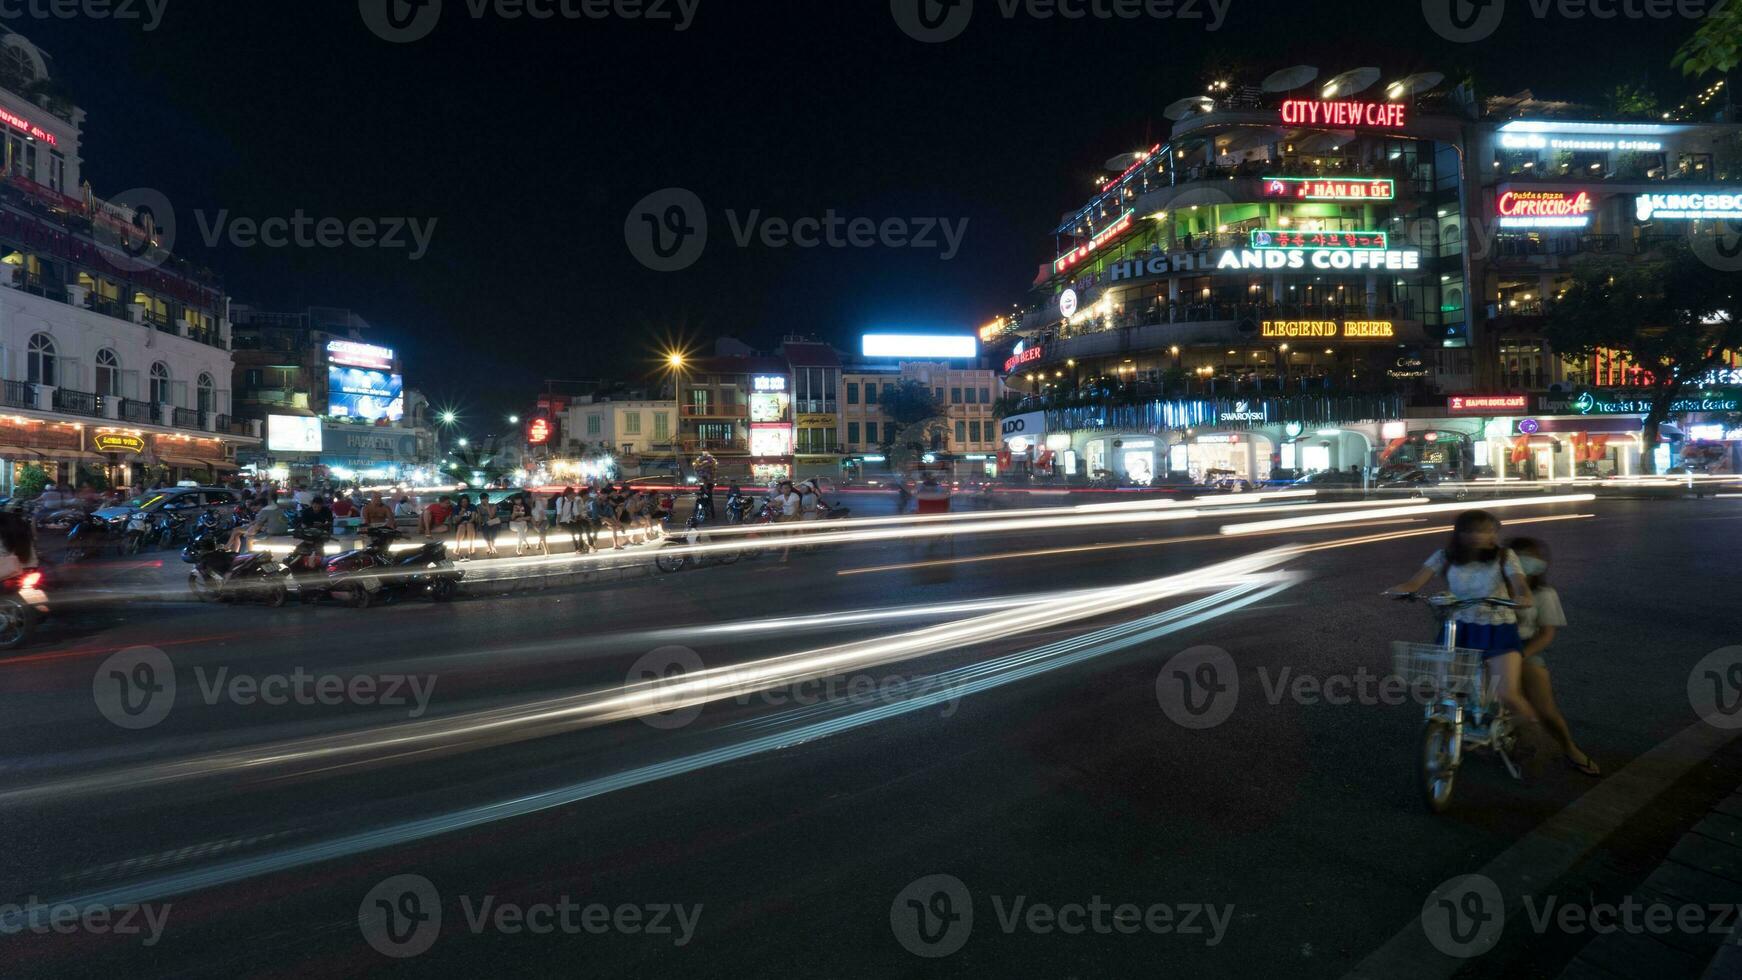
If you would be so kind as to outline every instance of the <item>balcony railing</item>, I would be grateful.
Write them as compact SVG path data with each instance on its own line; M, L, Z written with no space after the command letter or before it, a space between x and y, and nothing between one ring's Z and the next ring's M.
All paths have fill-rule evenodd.
M4 382L3 389L0 389L0 398L7 407L33 409L37 408L37 399L36 386L29 382L8 380Z
M723 404L719 403L698 406L692 403L682 405L680 410L683 417L688 418L737 418L746 415L748 410L748 403L735 402Z
M687 452L748 452L748 441L744 439L713 439L687 438L682 440L683 449Z
M1621 251L1621 238L1618 234L1603 235L1554 235L1542 237L1533 237L1502 235L1494 239L1494 256L1499 259L1522 257L1545 256L1565 256L1587 254L1615 254Z
M54 393L53 406L56 411L93 417L100 417L99 398L95 393L76 391L64 388L57 388Z
M196 410L177 407L173 409L172 416L174 427L181 428L197 429L202 427L200 413Z
M133 422L150 424L155 423L153 408L151 404L135 399L123 398L119 400L118 414L120 419Z

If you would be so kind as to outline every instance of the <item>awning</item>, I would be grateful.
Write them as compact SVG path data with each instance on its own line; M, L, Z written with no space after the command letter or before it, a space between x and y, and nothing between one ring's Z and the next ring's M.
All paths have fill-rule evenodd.
M160 461L165 464L191 467L204 468L210 465L206 461L190 457L164 455L159 457Z
M72 460L101 463L111 462L107 458L95 453L77 450L61 449L42 449L37 451L40 455L51 458L67 460Z
M239 466L234 462L222 460L199 460L200 465L207 466L216 470L239 470Z
M41 454L36 450L20 446L0 445L0 457L10 458L17 457L40 458Z

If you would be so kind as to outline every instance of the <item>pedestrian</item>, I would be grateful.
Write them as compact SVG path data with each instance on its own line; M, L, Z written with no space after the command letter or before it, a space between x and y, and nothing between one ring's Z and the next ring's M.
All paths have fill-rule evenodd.
M782 480L777 486L774 501L778 523L795 523L799 521L802 504L802 498L790 480ZM785 563L789 560L791 548L790 540L792 532L788 530L783 536L787 539L787 546L782 550L780 562Z
M470 560L476 551L477 526L475 508L467 494L461 492L456 499L456 506L454 512L448 516L448 521L454 528L455 534L454 541L456 552L463 547L466 551L460 560Z
M547 532L549 521L550 505L546 499L532 490L525 494L529 510L529 532L536 537L539 550L544 557L549 555Z
M577 521L584 537L588 552L598 552L598 535L605 524L606 510L602 505L599 493L591 485L583 488L580 500L577 503Z
M1416 593L1437 576L1443 576L1451 593L1460 599L1507 599L1527 607L1532 601L1528 580L1516 553L1499 546L1500 521L1487 511L1466 511L1455 520L1452 535L1445 548L1432 554L1413 578L1391 590L1403 594ZM1539 749L1545 733L1536 712L1522 692L1522 646L1514 609L1478 603L1454 612L1457 647L1481 651L1485 669L1495 685L1497 696L1519 723L1519 739L1513 756L1534 776L1540 772L1542 761Z
M496 538L501 528L503 521L496 504L492 503L487 492L480 492L479 503L473 512L478 531L485 544L486 557L497 557Z
M515 536L516 557L524 556L526 536L530 523L530 511L526 503L526 494L514 496L508 503L508 527Z
M575 489L571 486L565 486L556 499L556 523L561 532L569 537L572 550L578 554L583 550L578 525L579 516Z
M310 505L299 512L299 524L302 528L321 530L329 534L334 531L334 512L322 496L315 496Z
M1546 543L1535 538L1521 537L1508 541L1506 547L1517 554L1535 602L1529 607L1517 610L1519 634L1523 640L1522 688L1525 697L1536 710L1548 732L1559 741L1569 765L1586 776L1599 777L1603 774L1596 762L1578 747L1553 695L1550 672L1543 654L1567 622L1557 590L1548 585L1547 574L1551 555Z
M380 493L376 491L362 510L362 518L364 526L370 528L391 528L394 523L394 513L386 504Z
M440 495L437 500L426 507L419 519L419 529L425 538L433 538L439 534L447 534L450 530L450 518L454 511L452 499L446 495Z
M904 479L898 479L897 483L898 487L898 493L896 510L896 514L900 515L906 512L911 496L910 492Z
M397 497L394 505L393 514L396 523L409 520L415 520L419 517L417 507L408 494L402 491Z

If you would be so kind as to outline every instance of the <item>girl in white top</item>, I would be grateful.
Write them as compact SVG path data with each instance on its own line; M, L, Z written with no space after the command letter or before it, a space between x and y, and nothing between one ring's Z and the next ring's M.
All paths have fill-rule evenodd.
M1391 590L1400 593L1417 593L1435 577L1443 575L1451 592L1460 599L1488 598L1509 599L1527 608L1532 602L1531 590L1517 555L1499 546L1500 521L1485 511L1469 511L1459 515L1453 526L1452 538L1445 549L1434 553L1412 579ZM1522 691L1522 643L1514 609L1476 604L1455 613L1457 646L1482 651L1484 667L1496 690L1496 695L1518 721L1520 737L1514 755L1534 776L1539 770L1536 750L1542 730L1536 712Z
M1518 555L1535 601L1533 607L1518 610L1518 625L1523 644L1522 690L1526 698L1536 710L1545 727L1559 742L1570 765L1581 773L1594 777L1602 776L1601 770L1591 757L1578 747L1553 696L1550 672L1542 654L1556 639L1559 628L1568 625L1557 591L1547 584L1546 575L1550 554L1546 543L1532 538L1518 538L1509 541L1507 547Z

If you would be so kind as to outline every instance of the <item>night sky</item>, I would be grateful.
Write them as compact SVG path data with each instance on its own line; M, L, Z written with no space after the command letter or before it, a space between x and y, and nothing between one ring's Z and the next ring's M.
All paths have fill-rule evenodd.
M87 116L83 173L101 197L139 186L162 190L177 208L176 252L215 269L236 301L274 309L347 306L377 325L375 340L402 350L409 384L472 414L524 408L546 379L645 376L664 341L732 334L764 347L793 331L848 345L866 328L975 328L1024 294L1061 212L1085 203L1106 158L1165 138L1164 105L1201 90L1212 69L1264 72L1304 61L1334 72L1373 63L1391 77L1418 70L1474 71L1486 96L1531 88L1541 97L1595 100L1620 80L1648 84L1673 105L1697 88L1668 67L1673 50L1694 28L1688 21L1536 19L1531 0L1512 0L1504 27L1480 45L1450 45L1428 30L1416 0L1233 1L1218 32L1198 20L1005 20L995 0L979 0L973 22L952 42L922 45L898 30L888 0L701 0L689 30L674 33L669 22L472 18L467 0L449 0L427 39L396 46L368 31L354 0L168 0L161 25L147 33L138 21L11 19L8 25L44 47ZM830 207L843 217L968 219L960 255L941 262L938 250L737 248L725 212L820 218ZM436 219L428 255L413 262L405 250L206 247L200 216L289 217L299 208L310 217ZM643 268L624 246L624 219L642 196L670 185L691 189L705 202L711 226L707 253L688 270L663 275Z

